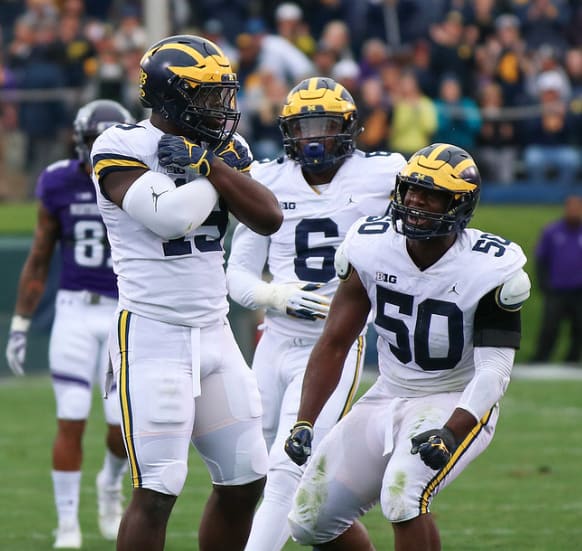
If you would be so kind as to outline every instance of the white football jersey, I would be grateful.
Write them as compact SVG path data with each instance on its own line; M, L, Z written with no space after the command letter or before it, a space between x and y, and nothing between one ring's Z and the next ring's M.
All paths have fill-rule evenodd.
M467 229L459 234L455 243L435 264L422 271L414 264L406 249L406 238L393 230L389 217L361 219L352 227L343 245L344 252L365 286L372 305L371 313L378 336L378 358L380 374L388 383L395 395L404 397L463 390L474 375L473 344L475 312L482 297L498 287L519 271L527 261L519 245L492 234L476 229Z
M323 286L314 292L331 297L336 290L339 283L334 266L335 253L353 223L363 215L383 215L387 210L394 187L396 174L405 164L405 158L397 153L367 153L357 150L347 158L330 183L323 186L310 186L304 178L300 164L285 157L270 162L252 163L251 172L253 177L271 190L277 198L284 215L284 219L279 231L264 238L240 224L235 230L229 262L229 271L247 270L260 278L266 263L273 283L312 282ZM318 337L323 328L324 320L313 321L294 318L278 312L268 310L264 321L267 327L288 336ZM248 307L252 305L252 289L249 289L241 303Z
M195 327L206 326L226 318L228 308L224 267L223 239L228 225L228 210L219 200L203 225L180 238L166 241L135 220L102 194L98 181L110 172L141 167L166 174L178 184L178 175L169 174L160 166L157 155L158 143L164 133L145 119L136 125L117 125L108 129L99 136L92 149L94 172L93 178L97 191L97 203L106 226L112 253L113 267L117 277L120 307L144 316L166 322Z

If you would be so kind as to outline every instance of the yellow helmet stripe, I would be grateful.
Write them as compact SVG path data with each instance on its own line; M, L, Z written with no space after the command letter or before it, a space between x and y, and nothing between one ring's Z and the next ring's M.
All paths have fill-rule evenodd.
M431 161L435 161L438 160L439 155L446 149L450 146L447 144L441 144L439 145L433 149L427 158L427 160Z
M210 59L211 59L227 73L232 73L232 69L230 63L218 46L215 47L215 51L207 55L203 54L198 50L187 44L177 43L172 42L150 50L145 54L144 59L150 56L154 52L165 50L178 50L188 55L197 63L187 66L169 66L168 69L186 79L198 81L200 77L200 70L204 69ZM217 70L211 70L212 74Z

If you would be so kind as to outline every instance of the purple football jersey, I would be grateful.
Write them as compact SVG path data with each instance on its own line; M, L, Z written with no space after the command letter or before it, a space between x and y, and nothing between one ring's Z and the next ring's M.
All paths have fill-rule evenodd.
M113 271L109 245L105 228L96 203L96 192L90 176L85 173L79 160L64 160L54 163L46 168L39 177L36 194L45 207L60 223L61 232L60 239L61 263L60 288L74 291L85 290L107 296L117 298L116 278Z

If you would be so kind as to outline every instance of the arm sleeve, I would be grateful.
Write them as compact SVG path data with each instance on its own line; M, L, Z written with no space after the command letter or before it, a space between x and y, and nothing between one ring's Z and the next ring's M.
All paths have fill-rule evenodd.
M269 237L257 234L243 224L239 224L235 229L231 245L231 251L226 271L228 290L232 299L243 306L250 309L256 309L261 306L255 302L255 292L258 287L270 285L262 280L262 275L268 255Z
M125 196L122 203L123 209L133 218L164 239L174 239L182 236L200 226L208 216L214 207L219 197L217 191L206 178L201 177L177 188L173 181L164 174L148 171L134 181Z
M457 406L471 413L478 422L503 396L509 383L515 355L515 350L511 348L478 347L474 349L475 375L465 389Z
M509 310L502 308L499 304L497 295L499 288L495 288L484 296L483 296L478 305L474 320L474 334L473 343L475 347L506 347L519 349L521 337L521 318L519 310Z

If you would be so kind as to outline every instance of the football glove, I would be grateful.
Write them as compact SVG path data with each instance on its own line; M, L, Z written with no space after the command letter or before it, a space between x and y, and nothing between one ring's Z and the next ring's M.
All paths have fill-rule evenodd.
M312 424L307 421L298 421L293 426L290 432L290 436L286 439L284 447L286 453L294 463L300 466L304 465L311 454L311 450L313 435L313 429Z
M232 168L240 172L246 172L250 171L250 167L253 160L249 152L248 148L244 146L241 142L235 139L232 139L227 143L215 149L214 154L219 157Z
M158 159L160 163L169 173L184 175L185 181L191 181L200 176L209 176L211 169L210 164L214 156L213 152L188 140L186 137L169 134L163 135L158 144Z
M328 297L313 292L321 287L321 284L311 283L293 283L291 284L261 284L255 289L254 296L254 300L257 305L263 307L270 308L293 317L314 321L318 319L325 319L329 311L330 301Z
M432 429L424 432L412 438L411 441L412 445L411 452L413 454L419 453L420 457L425 464L434 470L440 470L448 463L457 446L454 435L450 429L444 427L440 429Z
M14 375L23 376L25 372L23 368L26 356L27 338L27 334L30 323L29 319L19 315L15 315L12 319L6 350L6 357L8 365Z

